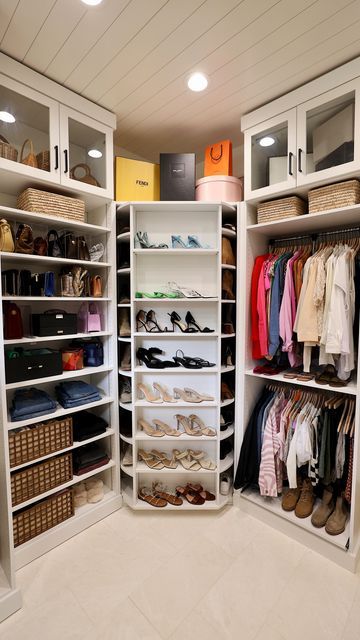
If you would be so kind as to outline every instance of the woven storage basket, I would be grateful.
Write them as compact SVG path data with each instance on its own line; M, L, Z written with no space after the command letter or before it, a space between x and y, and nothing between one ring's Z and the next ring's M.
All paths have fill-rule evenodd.
M50 151L48 150L44 150L37 154L36 156L38 167L38 168L49 172L50 170Z
M31 507L20 511L13 515L13 526L14 546L16 547L32 539L73 516L74 512L73 489L68 489L51 496Z
M28 188L18 196L17 204L18 208L35 213L44 214L84 222L85 218L85 203L81 200L32 188Z
M73 476L72 471L72 452L63 455L54 457L18 472L11 473L11 487L12 505L14 506L33 498L71 480Z
M286 198L260 203L257 208L257 223L271 222L296 216L303 215L306 211L306 202L297 196L292 196Z
M326 210L359 204L360 202L360 182L354 179L310 190L308 194L309 204L309 213L317 213Z
M65 417L62 419L38 424L23 431L17 431L9 432L8 440L9 442L9 449L10 467L18 466L69 447L73 444L72 417Z
M2 136L0 134L0 157L17 162L18 154L18 152L16 148L9 144L7 140Z

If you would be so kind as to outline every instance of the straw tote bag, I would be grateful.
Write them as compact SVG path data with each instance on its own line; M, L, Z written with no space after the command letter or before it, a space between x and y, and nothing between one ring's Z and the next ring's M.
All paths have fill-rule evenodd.
M36 156L34 153L33 143L32 143L31 139L26 139L23 144L21 149L20 158L20 163L30 166L34 168L38 168L38 164ZM23 156L24 150L27 144L28 144L30 149L30 153L24 158Z
M215 175L221 175L232 176L232 144L230 140L224 140L213 145L207 147L205 151L204 173L204 177Z

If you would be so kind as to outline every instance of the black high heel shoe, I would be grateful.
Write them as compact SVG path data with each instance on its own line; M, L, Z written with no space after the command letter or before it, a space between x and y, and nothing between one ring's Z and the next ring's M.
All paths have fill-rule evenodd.
M156 315L154 310L151 310L147 312L146 317L146 324L148 328L150 324L150 326L147 330L152 333L162 333L169 332L169 331L168 327L161 328L158 323L157 320ZM170 329L170 333L174 331L174 325L171 331Z
M175 329L175 325L179 327L182 333L193 333L197 332L197 330L186 325L181 320L181 318L176 311L174 311L170 314L169 312L168 315L170 316L171 322L173 326L173 332Z
M186 314L185 318L188 328L191 328L191 325L196 328L193 330L199 332L204 333L210 333L214 332L214 329L211 329L207 327L201 328L197 322L195 320L190 311L189 310Z
M193 358L185 356L183 351L179 348L176 352L176 356L172 358L176 364L177 363L178 366L181 365L185 368L190 369L201 369L202 365L198 362L196 362ZM180 358L178 355L178 353L182 354Z
M160 349L155 347L148 349L143 348L139 347L137 351L136 355L139 361L144 363L147 368L162 369L170 367L172 368L180 366L178 363L168 360L161 360L153 355L156 354L160 355L164 352Z

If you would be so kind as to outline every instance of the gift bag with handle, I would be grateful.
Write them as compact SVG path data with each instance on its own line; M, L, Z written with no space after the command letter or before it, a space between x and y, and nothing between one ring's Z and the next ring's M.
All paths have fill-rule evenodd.
M232 176L232 144L230 140L224 140L207 147L205 151L204 172L204 177L215 175L223 175Z
M83 303L79 309L78 318L78 331L84 333L96 332L101 331L101 318L100 314L99 309L96 303Z

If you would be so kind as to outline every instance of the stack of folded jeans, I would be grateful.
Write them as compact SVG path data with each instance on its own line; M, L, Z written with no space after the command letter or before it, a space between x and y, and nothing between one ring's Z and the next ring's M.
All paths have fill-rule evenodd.
M59 403L65 408L72 408L100 400L102 399L98 389L93 385L80 381L68 381L62 383L56 387L56 393Z
M93 442L92 444L86 445L80 448L73 453L73 467L75 475L81 475L107 464L110 460L107 454L102 450L100 446Z
M12 406L10 409L11 421L20 421L52 413L56 410L56 402L43 390L32 387L30 388L16 389L12 402Z

